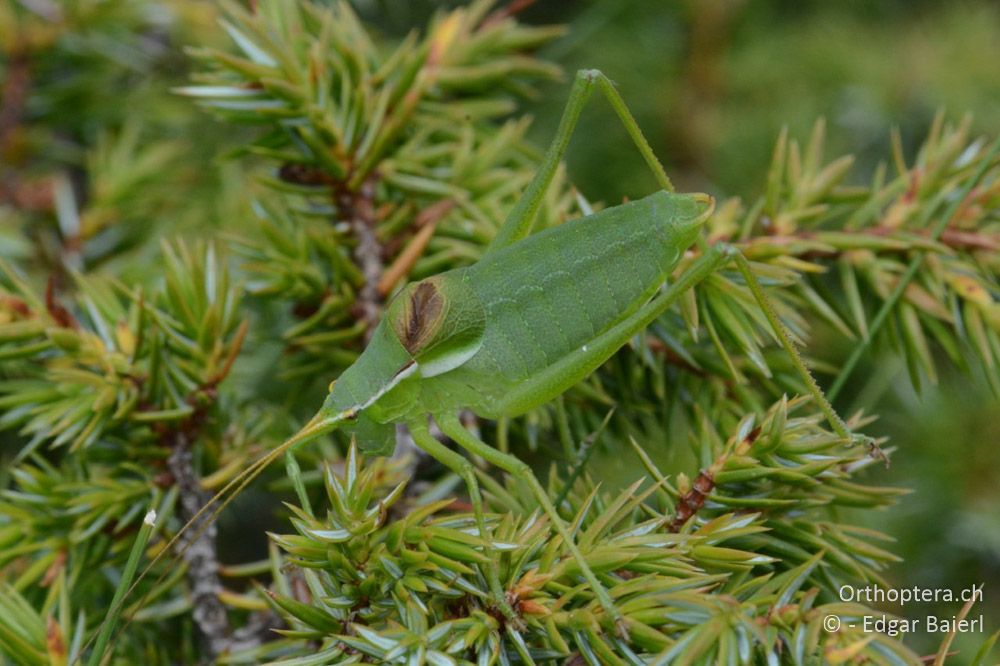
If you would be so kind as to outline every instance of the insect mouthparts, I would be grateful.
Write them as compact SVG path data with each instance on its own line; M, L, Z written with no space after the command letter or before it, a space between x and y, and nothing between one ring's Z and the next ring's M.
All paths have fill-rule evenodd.
M394 377L398 377L414 366L416 364L415 360L411 359L402 365L395 373Z

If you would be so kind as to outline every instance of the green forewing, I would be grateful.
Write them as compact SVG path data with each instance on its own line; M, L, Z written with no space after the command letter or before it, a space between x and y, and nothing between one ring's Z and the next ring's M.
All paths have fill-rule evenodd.
M468 268L468 283L485 309L486 325L481 350L460 368L462 384L474 386L487 395L480 404L466 405L486 417L503 415L503 396L512 388L559 360L585 350L588 342L638 309L664 283L686 249L693 244L708 207L707 197L659 193L545 230L490 255ZM553 396L538 396L539 405Z

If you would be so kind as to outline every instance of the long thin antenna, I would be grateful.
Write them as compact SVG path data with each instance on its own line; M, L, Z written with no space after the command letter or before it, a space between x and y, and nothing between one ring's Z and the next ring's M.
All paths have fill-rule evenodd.
M260 475L267 466L291 448L305 443L334 430L338 424L356 414L356 410L349 409L332 416L323 416L323 409L300 430L279 446L260 457L245 470L232 479L184 524L178 532L174 534L135 579L118 601L110 610L106 618L100 625L100 631L88 640L81 650L79 660L89 646L103 630L109 619L118 615L122 606L139 584L159 561L167 554L188 531L194 528L194 533L177 555L182 557L204 532L242 491ZM120 628L115 633L115 638L128 627L132 618L125 617ZM160 583L169 574L169 570L162 573L155 583ZM139 599L140 607L148 594ZM201 520L200 526L193 527ZM101 655L102 663L105 655Z

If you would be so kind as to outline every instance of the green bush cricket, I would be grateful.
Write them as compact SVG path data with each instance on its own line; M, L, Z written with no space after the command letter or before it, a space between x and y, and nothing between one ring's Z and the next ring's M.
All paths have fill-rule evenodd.
M348 430L365 452L385 455L395 447L395 424L406 424L417 445L465 480L482 539L490 544L483 503L472 463L430 435L431 418L457 446L493 464L529 486L609 619L620 633L628 631L609 594L576 545L566 524L528 464L483 442L462 425L458 416L463 409L487 419L520 415L556 397L586 377L698 283L733 261L810 391L836 433L847 441L852 435L820 391L738 249L720 242L709 247L700 229L714 208L712 198L703 194L677 194L611 81L598 71L578 72L556 136L532 182L479 261L408 285L390 302L365 351L336 381L318 414L294 436L257 460L225 486L169 541L156 560L190 529L201 530L272 462L289 450L339 428ZM647 197L531 234L534 217L562 158L581 111L595 88L608 99L663 189ZM512 618L495 563L486 572L497 608ZM664 286L685 253L696 246L699 255L677 279Z

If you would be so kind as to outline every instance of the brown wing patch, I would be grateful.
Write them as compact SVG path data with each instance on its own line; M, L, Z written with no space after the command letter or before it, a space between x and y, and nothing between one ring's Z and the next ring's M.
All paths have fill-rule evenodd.
M416 284L409 295L401 316L393 322L393 326L403 346L413 356L421 350L439 327L444 306L444 299L434 282L427 280Z

